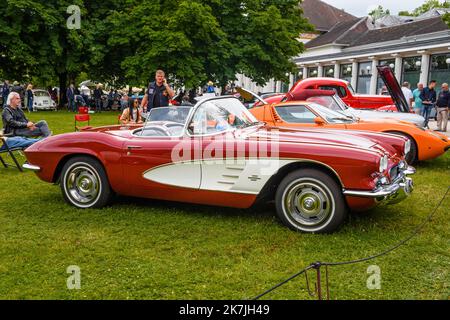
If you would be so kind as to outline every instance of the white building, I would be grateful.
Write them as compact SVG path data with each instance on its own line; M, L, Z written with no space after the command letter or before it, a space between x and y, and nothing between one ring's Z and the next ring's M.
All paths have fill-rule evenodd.
M370 17L356 18L318 0L305 0L302 5L306 16L319 32L316 36L302 37L306 47L306 51L298 57L294 58L299 70L298 74L290 75L290 84L284 84L279 81L271 81L264 87L255 86L247 77L239 76L238 84L253 91L269 92L273 91L286 92L299 78L314 77L334 77L348 80L358 93L367 93L374 94L379 93L382 83L378 76L376 65L390 65L400 82L408 81L414 89L419 81L425 84L430 80L436 80L440 83L445 82L450 82L450 30L441 17L445 10L433 10L417 18L394 17L386 17L375 22ZM324 21L328 21L328 25L324 25Z

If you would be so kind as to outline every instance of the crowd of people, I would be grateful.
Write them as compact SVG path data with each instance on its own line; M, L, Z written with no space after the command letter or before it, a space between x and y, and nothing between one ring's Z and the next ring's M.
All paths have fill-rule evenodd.
M450 92L448 83L442 83L440 92L438 94L436 89L437 81L432 79L426 87L421 83L417 83L417 88L413 91L410 90L410 85L407 81L403 83L402 88L403 93L411 109L412 109L418 114L422 115L425 119L425 127L428 127L431 112L435 108L437 120L437 129L434 131L447 132L450 103Z

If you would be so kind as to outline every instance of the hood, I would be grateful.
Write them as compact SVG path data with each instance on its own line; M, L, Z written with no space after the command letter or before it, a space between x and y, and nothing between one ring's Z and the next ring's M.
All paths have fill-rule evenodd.
M408 113L410 112L410 108L408 103L394 74L392 70L389 66L377 66L378 71L379 75L385 84L399 112Z
M356 133L349 134L342 130L320 130L316 129L312 130L306 129L296 129L277 127L278 128L267 127L263 127L247 135L247 137L264 139L271 133L271 129L276 129L277 139L282 143L300 143L310 145L316 144L317 145L325 145L340 146L375 151L374 146L380 143L378 140L368 138L361 136Z
M344 113L357 117L363 120L382 119L391 119L409 122L421 127L423 127L425 119L421 116L417 114L408 113L394 112L386 112L378 111L362 110L351 108L344 110Z

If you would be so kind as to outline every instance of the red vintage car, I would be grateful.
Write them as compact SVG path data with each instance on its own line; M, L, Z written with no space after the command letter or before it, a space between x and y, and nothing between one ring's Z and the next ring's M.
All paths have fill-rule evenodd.
M128 127L114 126L97 128L86 132L69 133L50 137L31 146L25 152L28 162L24 167L35 171L42 180L51 183L59 183L65 200L77 208L100 208L110 203L113 194L229 207L248 208L258 201L274 200L279 218L287 226L298 231L315 233L332 232L343 223L349 210L358 211L366 210L380 203L397 203L407 197L413 189L412 180L407 176L415 171L404 162L404 156L408 151L407 139L388 134L365 132L349 134L341 131L280 129L260 123L235 97L218 97L199 101L195 107L171 107L154 109L143 126Z
M357 94L348 81L334 78L309 78L298 81L290 90L287 94L281 94L264 99L268 104L281 102L289 95L296 95L303 90L307 89L322 90L334 90L340 98L349 106L356 109L366 109L383 111L410 112L410 110L404 107L407 104L403 95L400 87L392 71L389 66L377 66L380 76L384 82L391 96L377 95L369 95ZM258 102L255 106L261 105Z

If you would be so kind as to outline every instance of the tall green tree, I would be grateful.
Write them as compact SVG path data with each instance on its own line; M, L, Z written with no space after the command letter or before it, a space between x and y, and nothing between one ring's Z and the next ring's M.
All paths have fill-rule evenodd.
M111 53L107 48L107 33L104 26L111 11L124 3L120 0L107 0L99 2L90 2L82 0L9 0L0 7L0 67L7 78L22 81L29 81L32 77L40 80L41 84L54 84L59 86L63 95L67 84L75 79L78 74L83 71L94 71L98 74L105 74L104 70L108 69L110 77L122 70L118 61L107 65L110 57L118 52ZM68 10L71 5L77 5L81 11L81 24L79 29L69 29L67 22L70 17Z
M211 79L222 86L234 79L236 74L243 73L261 85L272 78L284 79L286 72L292 71L296 68L291 58L303 51L303 44L297 40L300 32L313 29L302 16L298 1L288 0L283 1L269 0L211 0L199 1L175 0L145 1L128 0L126 8L113 14L109 19L113 25L109 44L115 47L123 46L129 49L131 54L124 59L122 66L129 81L137 83L145 83L152 79L155 69L163 68L174 80L178 80L188 87L195 87ZM127 37L122 37L124 29L127 33Z

